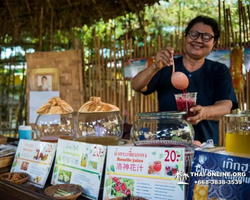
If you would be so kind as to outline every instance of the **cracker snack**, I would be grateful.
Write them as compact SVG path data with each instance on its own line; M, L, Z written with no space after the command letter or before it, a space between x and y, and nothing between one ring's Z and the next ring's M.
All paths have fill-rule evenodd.
M41 115L50 114L66 114L71 113L73 112L73 108L67 103L64 101L59 97L52 97L54 98L50 98L49 101L39 108L38 107L37 113Z
M99 97L90 97L90 100L88 101L84 104L83 105L79 110L78 112L80 113L91 112L106 112L115 111L119 111L119 108L111 104L106 103L102 102L101 103L101 98Z

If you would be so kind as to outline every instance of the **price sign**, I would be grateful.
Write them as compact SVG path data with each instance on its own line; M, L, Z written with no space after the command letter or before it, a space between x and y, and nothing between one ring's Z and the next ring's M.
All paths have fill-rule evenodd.
M170 150L165 150L165 152L167 155L165 159L165 162L171 162L169 161L174 162L179 162L181 155L179 152L177 154L176 150L172 150L168 151Z
M94 146L94 150L93 157L103 157L103 148L102 148L98 146Z
M184 156L185 148L165 148L161 147L157 148L153 147L113 147L109 146L107 158L105 182L104 194L103 199L110 199L123 196L126 194L131 194L131 196L136 196L143 197L147 199L184 199L184 186L177 184L179 180L175 178L178 171L184 171L185 168L184 163Z
M56 154L56 159L51 182L53 185L58 184L70 183L80 185L84 188L83 196L88 197L88 199L98 199L100 185L102 174L105 156L106 148L105 146L74 141L65 140L59 139L58 144L58 148Z

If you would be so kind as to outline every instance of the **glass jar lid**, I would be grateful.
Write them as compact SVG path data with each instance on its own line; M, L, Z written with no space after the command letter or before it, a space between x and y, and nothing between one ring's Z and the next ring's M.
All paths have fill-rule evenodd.
M148 112L140 113L136 113L136 116L143 118L149 118L153 117L153 118L157 117L164 118L180 118L184 115L188 113L184 111L180 112L172 111L167 112L165 111L163 112Z

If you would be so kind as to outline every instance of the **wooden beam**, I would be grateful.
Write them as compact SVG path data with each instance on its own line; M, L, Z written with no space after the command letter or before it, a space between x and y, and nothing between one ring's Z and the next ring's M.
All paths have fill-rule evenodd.
M29 14L31 14L31 11L30 6L28 0L25 0L25 1Z

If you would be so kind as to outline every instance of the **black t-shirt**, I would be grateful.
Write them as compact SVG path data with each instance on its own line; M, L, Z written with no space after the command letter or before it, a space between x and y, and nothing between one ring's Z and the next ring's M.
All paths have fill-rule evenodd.
M183 57L175 58L175 70L180 71L186 74L189 79L189 85L186 92L197 92L197 105L205 106L212 105L216 102L222 100L231 100L233 104L232 110L238 108L238 104L232 83L232 79L229 70L226 65L206 59L202 67L197 70L193 72L189 72L184 66L182 61ZM182 93L182 91L174 88L171 82L172 67L165 67L156 73L149 83L147 91L142 93L146 95L150 94L156 90L158 94L159 107L159 111L176 111L177 107L175 99L174 94ZM218 144L219 126L219 121L204 120L193 126L195 131L195 140L199 140L200 142L204 142L209 139L213 139L215 144Z

